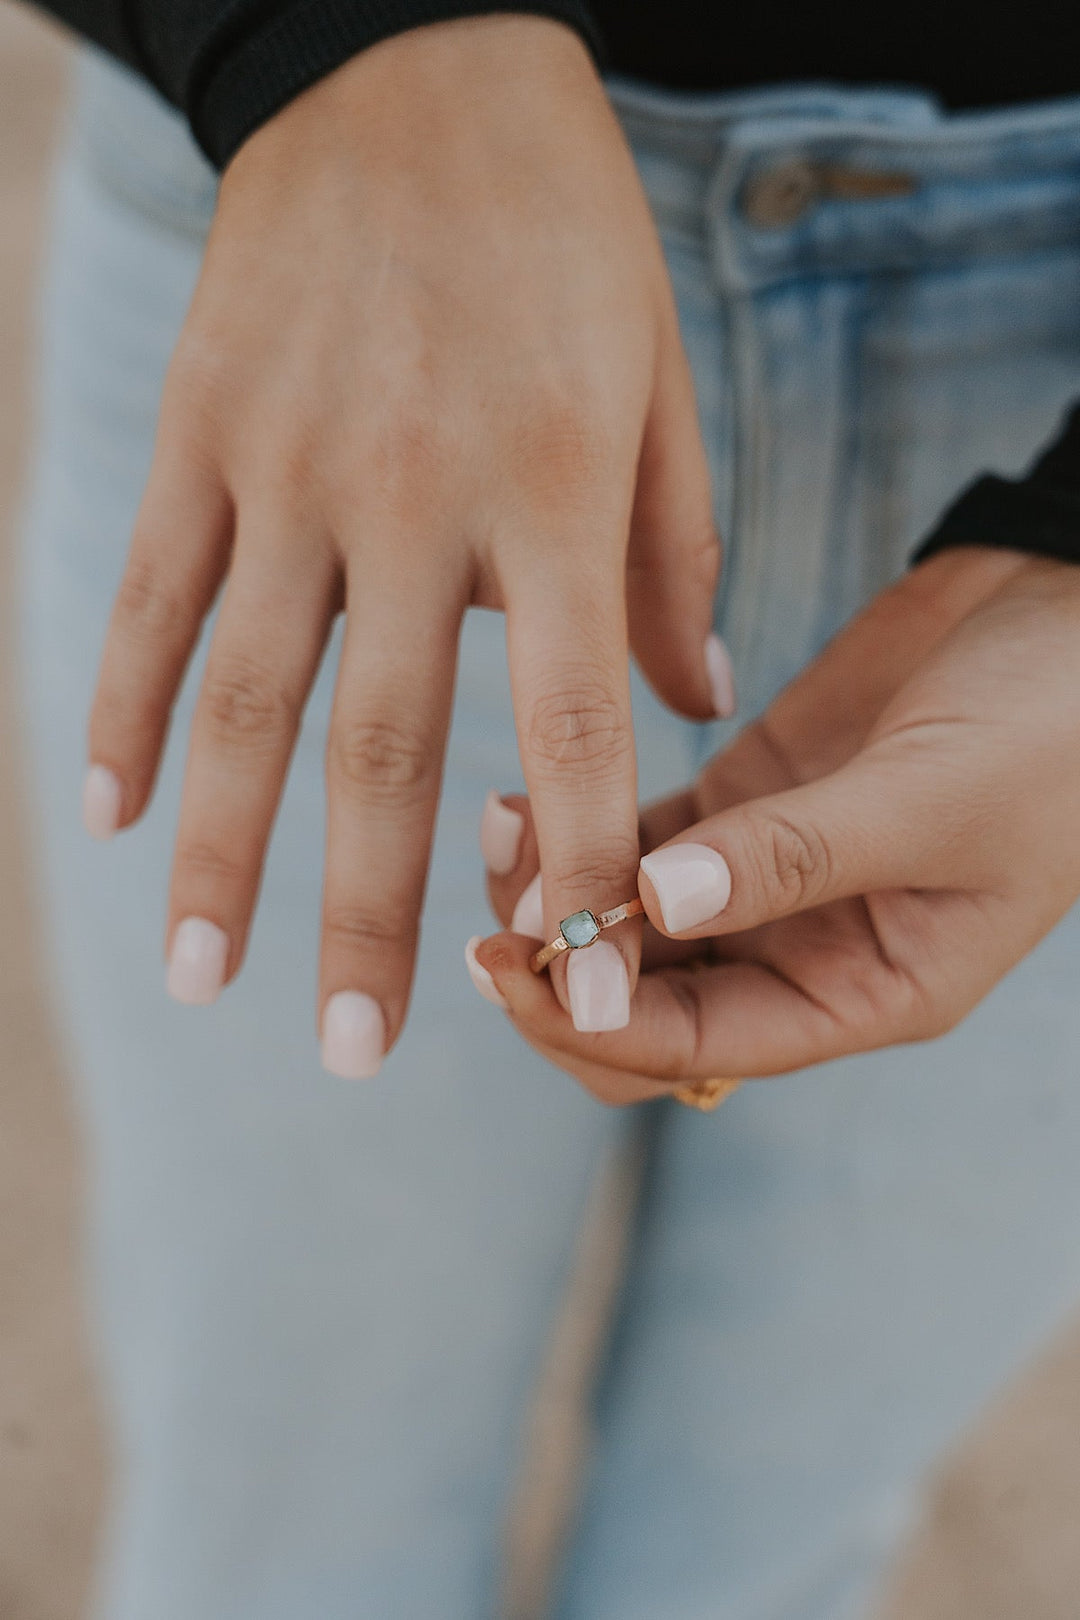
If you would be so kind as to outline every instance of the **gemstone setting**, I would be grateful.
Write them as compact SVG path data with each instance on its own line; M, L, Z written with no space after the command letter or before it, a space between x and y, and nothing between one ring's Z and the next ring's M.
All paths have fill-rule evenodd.
M560 931L568 946L575 949L591 945L600 935L600 926L594 914L588 910L582 910L571 915L560 923Z

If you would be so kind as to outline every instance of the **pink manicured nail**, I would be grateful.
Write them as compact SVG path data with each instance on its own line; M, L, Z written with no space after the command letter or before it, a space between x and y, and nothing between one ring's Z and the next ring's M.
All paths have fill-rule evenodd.
M537 874L520 896L514 911L511 922L511 932L538 939L543 938L543 903L541 883L541 873Z
M481 942L481 936L474 936L467 941L465 948L465 958L467 969L475 987L482 997L495 1006L505 1010L507 1006L507 1002L498 989L490 973L476 958L476 948Z
M206 1005L215 1001L223 986L228 956L228 937L222 929L207 919L190 917L181 920L175 931L168 964L167 987L169 994L179 1002L189 1005Z
M479 840L482 857L488 870L500 877L514 870L519 858L524 827L524 818L521 813L505 805L493 789L487 795L481 820Z
M724 642L714 633L710 633L706 640L704 655L714 711L718 718L730 718L736 711L736 693L733 669L730 656Z
M625 1027L630 1019L629 978L621 952L611 943L599 939L593 945L570 951L567 966L567 985L571 1014L575 1029L581 1032L613 1031Z
M95 839L108 840L117 832L120 822L122 795L122 788L119 779L106 767L96 764L89 767L84 780L82 800L82 819L87 832Z
M321 1057L324 1068L337 1077L348 1079L365 1079L374 1077L380 1069L385 1052L386 1037L384 1016L380 1005L369 995L354 991L340 991L330 997L324 1010L321 1045Z
M655 890L665 928L673 934L707 923L722 911L730 898L732 883L731 871L724 857L709 847L684 841L658 849L641 859L640 866Z

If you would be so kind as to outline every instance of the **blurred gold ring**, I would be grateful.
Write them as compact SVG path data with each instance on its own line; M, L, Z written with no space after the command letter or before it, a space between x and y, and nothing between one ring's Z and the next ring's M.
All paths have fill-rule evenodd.
M636 897L631 901L597 914L589 910L583 910L570 915L561 922L559 936L530 957L529 966L534 973L541 973L557 955L568 950L586 948L594 943L602 931L626 919L643 913L644 907L641 899Z
M705 1078L704 1079L681 1085L671 1093L674 1099L685 1106L690 1107L702 1112L712 1112L743 1084L739 1078Z

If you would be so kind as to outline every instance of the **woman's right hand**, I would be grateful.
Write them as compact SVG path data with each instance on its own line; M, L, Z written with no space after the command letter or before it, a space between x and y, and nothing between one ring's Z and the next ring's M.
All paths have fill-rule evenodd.
M344 607L346 628L328 744L328 818L319 1004L325 1063L338 1074L373 1074L405 1018L449 716L460 623L469 604L506 609L513 703L545 880L546 927L583 905L601 910L634 894L638 847L626 642L663 699L691 717L730 707L730 679L709 627L719 557L694 396L662 255L634 164L583 44L567 27L541 18L505 15L430 25L376 45L303 94L249 138L226 170L200 281L167 378L152 469L112 618L91 720L87 820L101 834L132 823L147 806L180 678L219 585L226 581L190 739L169 906L170 987L181 1000L210 1001L241 966L267 843L304 705L335 613ZM623 947L628 993L636 977L639 935L628 927Z
M930 1039L953 1029L1080 899L1080 846L1075 835L1080 792L1080 566L1001 548L968 546L934 554L884 590L680 793L648 808L642 817L640 892L647 913L643 964L629 1026L613 1034L581 1035L528 961L537 944L527 901L536 866L525 801L512 801L525 826L517 868L490 880L496 913L511 931L468 944L467 961L479 990L505 1007L529 1042L606 1102L632 1103L712 1078L768 1076L889 1045ZM600 942L572 957L596 957Z

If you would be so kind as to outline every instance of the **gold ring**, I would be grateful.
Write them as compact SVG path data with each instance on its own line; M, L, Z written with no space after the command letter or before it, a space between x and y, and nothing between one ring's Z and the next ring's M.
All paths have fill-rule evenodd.
M681 1085L671 1093L674 1099L685 1106L690 1107L702 1112L712 1112L743 1084L740 1079L715 1077Z
M533 973L541 973L557 955L568 950L586 948L594 943L602 931L644 911L643 902L636 896L633 900L598 914L588 910L578 911L560 922L560 933L556 939L545 945L530 958L529 965Z

